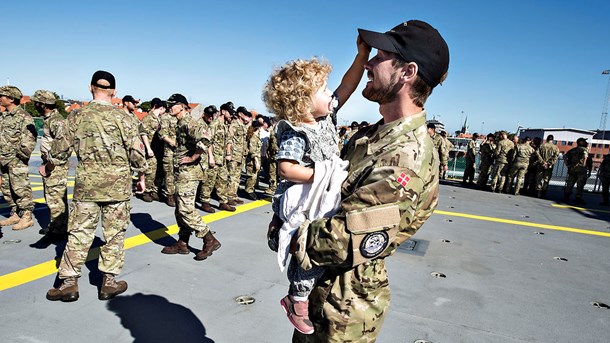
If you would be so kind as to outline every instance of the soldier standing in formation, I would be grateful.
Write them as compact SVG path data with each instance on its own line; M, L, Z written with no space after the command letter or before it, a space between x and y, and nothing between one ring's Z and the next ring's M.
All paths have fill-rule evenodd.
M491 184L492 192L500 192L503 190L508 173L509 169L508 159L508 155L510 151L514 146L512 142L507 138L507 133L503 131L500 134L500 140L498 143L494 154L496 159L493 169L492 178Z
M564 161L568 169L568 175L566 187L564 193L564 202L570 201L569 200L573 187L576 183L575 202L577 204L586 204L582 198L583 191L587 178L587 166L588 150L587 148L588 144L586 138L579 138L577 141L577 147L570 149L564 156Z
M98 267L104 276L98 296L99 300L106 300L124 292L127 288L126 281L116 281L115 277L121 272L124 264L124 242L125 232L129 224L132 170L140 173L142 183L146 166L146 162L137 129L124 113L112 106L111 99L116 93L114 75L104 71L98 71L93 74L89 89L93 96L93 101L82 108L71 113L66 119L60 136L54 142L48 154L48 162L40 168L40 173L45 176L53 173L55 167L66 164L73 149L78 159L73 200L70 205L68 230L69 238L59 266L59 279L63 281L60 286L49 290L46 296L48 300L75 301L79 296L77 280L81 275L81 268L85 261L94 238L100 214L102 214L102 227L105 243L100 249Z
M28 177L28 163L36 144L37 133L33 119L28 112L19 105L23 94L16 86L1 86L0 91L0 105L6 109L0 119L0 170L2 174L1 188L4 199L11 209L9 218L0 221L0 227L14 225L12 230L22 230L34 225L32 215L34 207L32 192Z
M446 152L446 148L445 141L441 136L441 135L436 133L436 127L434 123L427 123L427 129L428 133L432 139L436 150L437 150L439 157L439 170L441 174L448 169L447 163L448 163L447 159L448 155Z
M41 228L39 232L53 239L67 238L68 207L67 182L69 163L56 166L52 174L42 178L43 180L45 201L49 210L49 222L48 227ZM57 109L55 96L52 92L45 90L37 90L31 98L37 111L43 114L44 120L43 129L44 135L41 141L40 149L42 162L43 165L48 162L48 154L51 148L52 143L58 136L63 126L64 119Z
M262 145L259 136L259 132L261 125L258 121L253 121L249 127L246 135L247 147L245 161L246 159L246 175L245 188L246 196L251 200L258 200L258 197L254 191L257 181L259 172L261 168L261 153Z
M479 151L480 155L479 177L477 181L477 184L480 189L484 189L487 185L487 182L489 177L489 173L493 165L494 159L494 155L496 147L495 142L495 136L491 133L487 135L487 140L481 146Z
M176 148L176 133L177 121L176 117L166 112L160 116L160 122L159 137L163 145L163 156L162 160L163 178L164 189L163 193L166 199L166 204L171 207L175 207L175 190L174 167L174 152ZM163 102L159 105L162 106L167 107L167 102Z
M210 206L211 194L214 188L219 199L219 209L233 212L236 211L235 207L228 205L229 200L227 195L228 177L225 158L226 156L227 127L224 123L230 119L230 113L227 109L229 105L223 104L220 111L220 115L209 124L210 136L212 137L211 142L211 146L213 154L213 161L211 161L209 167L205 172L205 178L201 186L199 200L203 211L210 213L214 213L215 209ZM217 111L215 106L209 106L204 109L204 114L215 112Z
M155 101L155 104L151 102L152 110L142 119L141 124L143 131L142 139L145 146L148 167L145 173L145 182L146 188L142 196L142 200L146 202L159 201L159 188L157 174L157 160L155 150L160 143L159 139L160 117L167 111L160 101Z
M510 167L508 191L512 190L514 195L519 195L520 190L523 184L526 172L530 163L530 159L535 153L535 151L530 144L531 140L528 136L522 140L522 142L515 147L514 154L513 162ZM515 183L515 178L517 179L516 184Z
M279 149L276 134L276 122L272 117L272 124L269 128L270 134L268 148L267 152L269 161L269 189L265 190L265 194L269 195L273 195L277 188L278 179L277 170L277 156Z
M204 169L207 169L208 162L207 157L208 146L210 142L210 136L205 127L191 116L187 99L182 94L173 94L167 101L170 114L177 118L176 147L174 158L176 197L176 203L175 214L177 223L179 227L179 240L174 244L161 249L163 254L189 254L188 241L193 230L197 238L202 238L204 243L201 251L196 254L195 260L206 260L213 252L221 247L220 242L214 237L207 224L203 222L195 207L195 202L198 184L204 177Z
M559 157L559 150L555 144L553 144L554 136L552 135L548 135L544 144L542 144L538 150L538 154L540 159L536 169L536 190L538 198L545 198L550 180L553 170L553 168Z
M453 149L454 148L454 144L447 138L447 132L443 130L440 134L444 141L445 147L445 154L444 159L449 162L450 153ZM441 171L440 179L446 179L447 175L448 165L447 168Z
M379 333L389 304L390 292L384 258L391 255L399 245L415 234L437 206L439 165L437 152L426 130L426 114L423 106L432 89L445 79L449 58L447 45L436 30L425 22L411 20L385 33L360 30L360 37L369 45L378 49L377 55L365 64L369 81L362 93L366 98L380 104L381 121L358 131L343 150L343 158L350 161L349 174L343 186L341 209L338 214L330 218L319 219L301 227L296 235L294 255L301 267L312 265L325 267L326 271L316 285L310 297L309 313L316 330L313 335L302 334L295 330L292 342L323 342L374 341ZM370 226L361 223L374 223L380 230L371 233Z
M237 195L239 187L243 165L244 156L246 151L246 140L247 126L251 118L251 114L243 107L239 107L236 112L236 117L238 118L233 119L229 127L228 136L231 140L231 142L227 144L227 155L229 179L229 186L228 195L230 199L228 203L233 206L237 204L242 204L243 200L239 199Z
M479 136L477 133L474 133L471 141L469 141L465 157L466 165L463 177L462 184L464 185L468 184L469 185L473 185L474 183L475 168L476 156L476 142Z

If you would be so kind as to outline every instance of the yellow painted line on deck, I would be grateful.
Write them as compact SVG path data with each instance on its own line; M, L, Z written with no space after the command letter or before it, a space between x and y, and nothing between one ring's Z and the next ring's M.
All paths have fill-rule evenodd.
M31 282L46 276L57 273L57 260L51 260L7 274L0 276L0 291L19 286L26 283ZM131 237L125 239L124 246L125 250L148 243L161 238L178 233L179 229L176 223L166 228L165 227ZM235 212L220 211L213 214L206 215L201 218L207 223L210 223L252 210L270 203L264 199L237 206ZM93 260L99 258L99 247L90 250L87 257L87 261Z
M604 213L610 213L610 210L592 209L574 206L569 205L553 204L552 205L553 207L567 209L572 209L580 211L586 211Z
M584 229L574 228L537 223L492 217L469 214L449 211L435 210L434 213L436 214L452 216L486 221L502 223L513 225L532 227L559 231L563 231L583 234L590 235L606 237L610 237L610 233Z
M28 174L29 177L32 178L42 179L42 176L38 174ZM68 180L74 180L75 178L75 176L67 176Z

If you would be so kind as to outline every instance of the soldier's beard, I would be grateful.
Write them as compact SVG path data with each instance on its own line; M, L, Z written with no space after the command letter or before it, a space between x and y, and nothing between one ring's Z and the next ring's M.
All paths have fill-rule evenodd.
M401 86L398 82L399 75L395 72L387 84L380 87L374 87L372 83L368 86L362 91L362 95L367 99L371 101L376 102L381 105L382 104L393 102L396 98Z

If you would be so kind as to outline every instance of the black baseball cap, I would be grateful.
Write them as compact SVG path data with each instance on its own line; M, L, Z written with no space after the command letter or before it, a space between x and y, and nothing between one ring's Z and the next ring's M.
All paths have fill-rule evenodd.
M231 116L235 115L235 111L234 106L232 102L228 102L222 105L221 104L220 110L224 110L228 112Z
M180 103L184 104L188 107L189 105L187 100L186 97L181 94L177 93L173 94L166 100L168 107L170 107L176 104L176 103Z
M91 84L93 86L104 89L116 89L116 82L114 76L110 73L105 71L99 70L93 74L90 85Z
M161 102L161 99L157 97L153 98L150 102L150 103L153 109L154 108Z
M243 106L239 106L241 107L238 107L236 111L237 113L241 113L247 116L252 116L250 112Z
M204 110L204 114L210 116L214 115L218 110L215 105L209 105L211 106L207 106Z
M360 37L370 46L381 50L398 54L404 60L417 63L419 70L418 74L432 88L436 87L441 81L443 76L448 71L449 61L449 52L447 44L438 31L433 27L427 23L419 20L410 20L396 26L391 30L384 33L380 33L362 29L358 29Z
M139 103L139 100L136 100L133 96L129 95L125 95L122 99L122 103L129 102L136 104Z

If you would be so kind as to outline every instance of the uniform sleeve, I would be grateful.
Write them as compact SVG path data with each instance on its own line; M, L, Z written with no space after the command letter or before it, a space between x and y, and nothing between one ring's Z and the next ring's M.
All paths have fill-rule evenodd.
M158 122L153 118L151 114L148 114L142 121L142 125L144 132L145 135L151 140L158 128Z
M166 118L166 116L162 116L160 120L159 138L163 139L169 136L169 122Z
M32 117L28 115L23 118L20 141L20 146L17 153L19 158L23 160L28 160L30 157L36 145L37 131Z
M443 166L447 165L447 148L443 139L441 138L436 140L438 141L438 149L440 165Z
M315 266L350 267L353 262L353 248L352 233L347 226L347 217L364 209L369 209L390 204L397 204L400 214L399 230L394 240L389 243L386 249L392 251L399 245L411 237L431 214L437 203L437 197L430 195L438 191L437 187L428 186L428 193L424 194L425 182L411 170L404 167L378 167L363 170L362 176L366 178L362 186L358 187L353 193L341 202L341 212L329 219L325 218L316 220L301 226L298 233L298 242L296 257L301 267L305 269ZM429 207L430 211L417 211L418 207L425 209Z
M74 131L76 128L76 120L77 112L73 111L66 119L61 128L57 131L56 136L51 145L51 149L48 153L48 160L54 165L62 165L67 162L71 154Z
M197 147L199 149L206 151L211 142L210 131L206 125L200 122L195 121L191 121L188 128L190 136L195 138Z
M144 172L147 168L147 164L145 155L144 150L144 145L140 138L140 134L141 122L130 121L125 121L124 126L124 136L125 148L128 154L131 169L135 172Z
M260 158L262 146L259 136L255 133L250 139L248 143L248 153L252 159L257 158L261 159Z

